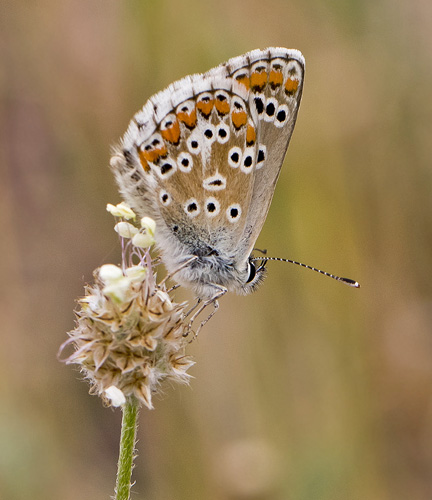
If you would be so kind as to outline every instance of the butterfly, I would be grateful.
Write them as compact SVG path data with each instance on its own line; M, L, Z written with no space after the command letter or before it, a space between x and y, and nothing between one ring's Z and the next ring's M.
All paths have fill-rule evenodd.
M257 265L252 252L267 215L296 120L303 89L305 61L299 50L272 47L264 50L255 50L229 60L203 74L191 75L173 83L166 89L154 95L134 117L111 160L111 166L123 198L139 215L152 217L156 222L156 240L165 266L179 284L191 288L198 298L213 301L228 291L244 294L253 291L265 276L265 264Z

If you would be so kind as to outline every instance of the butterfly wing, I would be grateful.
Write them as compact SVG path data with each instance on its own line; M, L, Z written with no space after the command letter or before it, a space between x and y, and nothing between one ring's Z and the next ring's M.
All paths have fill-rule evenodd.
M273 48L262 51L254 51L231 60L203 74L189 76L171 85L151 98L140 112L136 114L111 162L112 167L124 198L141 215L149 215L157 221L157 239L168 269L173 271L190 256L216 255L235 265L245 262L263 225L296 118L303 80L303 58L299 52Z
M252 115L257 123L257 154L251 205L253 209L248 212L245 230L242 240L242 255L249 256L265 221L273 196L275 188L295 124L302 94L304 75L304 58L298 50L279 48L270 48L266 50L255 50L244 56L238 57L228 61L227 66L230 77L243 84L249 90L248 101Z
M250 146L246 148L248 137L255 134L255 125L250 115L247 90L232 78L226 78L226 68L218 67L207 74L190 76L173 84L164 91L153 96L140 112L136 114L111 162L112 167L124 198L141 215L149 215L157 221L157 239L164 254L168 269L178 267L180 261L179 254L185 260L191 255L205 255L212 252L227 254L234 253L245 230L247 209L250 205L253 189L253 170L256 154L255 141L249 141ZM247 149L249 156L246 163L241 161Z

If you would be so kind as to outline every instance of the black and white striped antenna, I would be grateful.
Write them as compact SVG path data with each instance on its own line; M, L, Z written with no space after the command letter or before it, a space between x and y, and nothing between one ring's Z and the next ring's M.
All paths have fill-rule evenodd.
M360 288L360 284L356 281L348 278L340 277L305 264L293 260L281 258L273 257L257 257L251 259L252 262L259 261L263 265L268 261L275 261L291 263L311 270L324 275L352 287Z

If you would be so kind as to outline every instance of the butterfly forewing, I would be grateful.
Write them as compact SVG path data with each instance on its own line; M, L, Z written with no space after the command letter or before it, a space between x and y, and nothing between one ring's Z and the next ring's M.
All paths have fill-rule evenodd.
M242 83L249 91L248 99L251 111L258 123L257 128L257 151L252 200L251 205L255 208L248 212L245 238L242 240L244 244L242 250L243 255L249 256L265 221L274 192L275 187L284 159L294 127L302 94L304 75L304 59L299 51L280 48L274 48L264 51L254 51L248 54L246 65L243 58L235 58L227 63L228 70L232 78Z

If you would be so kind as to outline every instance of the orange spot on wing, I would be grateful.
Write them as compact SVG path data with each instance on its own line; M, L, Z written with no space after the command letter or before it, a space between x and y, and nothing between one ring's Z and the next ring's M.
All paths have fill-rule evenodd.
M141 152L143 159L147 162L156 163L159 159L161 157L165 157L168 153L167 149L165 145L164 144L161 148L155 149L143 150L145 151L140 152L140 160L141 158Z
M230 107L230 106L227 100L222 100L224 101L218 100L215 101L215 105L217 112L221 115L225 115L229 113Z
M161 130L161 134L163 138L172 144L178 145L180 138L180 126L178 122L179 121L174 121L170 126L163 130Z
M281 71L279 71L271 70L269 76L269 82L273 90L277 87L283 84L283 75Z
M247 90L249 90L251 85L250 79L248 75L244 74L243 74L236 77L236 81L245 86Z
M201 100L196 103L196 108L207 118L210 114L212 110L215 103L214 99L209 99L207 100Z
M149 172L150 171L150 167L147 160L146 161L145 155L143 151L139 149L138 151L140 162L145 172Z
M252 125L248 125L246 133L246 140L247 146L250 146L254 144L256 140L256 134L255 129Z
M263 90L265 86L267 83L267 74L264 70L260 72L256 71L251 74L250 80L251 88L254 90L259 91Z
M299 81L295 79L288 78L285 84L285 92L289 95L293 95L297 90L299 85Z
M182 111L181 111L177 113L177 117L180 122L184 123L187 128L192 129L196 126L197 120L197 115L195 109L194 109L189 113Z
M234 126L237 130L239 129L247 123L247 115L246 111L242 110L238 111L233 111L231 115L232 122Z

